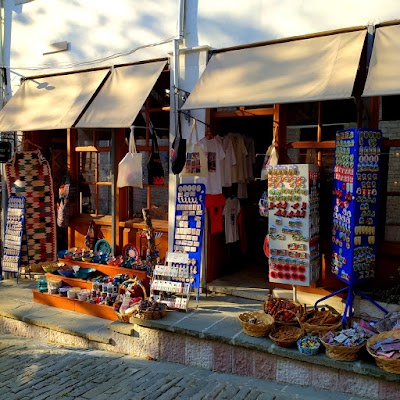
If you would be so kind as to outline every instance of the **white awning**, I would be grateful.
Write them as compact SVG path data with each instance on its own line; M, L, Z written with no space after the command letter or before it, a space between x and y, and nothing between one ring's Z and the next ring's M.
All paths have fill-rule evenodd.
M363 96L376 96L400 94L400 25L395 25L377 28L366 82L365 87L363 92Z
M72 127L97 89L104 79L109 70L94 71L44 77L25 80L21 86L0 112L0 131L26 131L41 130L64 129Z
M351 98L355 79L366 34L366 29L317 37L217 53L211 58L204 72L188 98L182 109L192 109L259 105L316 101Z
M166 61L160 61L115 68L108 79L82 117L75 126L79 128L110 128L127 127L131 126L134 120L141 109L145 101L160 75L166 64Z

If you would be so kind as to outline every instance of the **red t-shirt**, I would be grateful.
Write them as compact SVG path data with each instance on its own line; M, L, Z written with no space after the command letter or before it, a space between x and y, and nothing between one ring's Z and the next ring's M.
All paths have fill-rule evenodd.
M224 194L206 194L205 204L209 217L211 234L221 232L223 232L223 211L226 201Z

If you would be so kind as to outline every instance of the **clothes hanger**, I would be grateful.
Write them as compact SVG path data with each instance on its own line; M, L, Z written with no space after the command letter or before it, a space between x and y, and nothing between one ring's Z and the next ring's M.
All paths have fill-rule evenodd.
M19 148L23 149L24 145L28 144L40 150L42 149L42 147L32 142L31 140L27 139L23 139L20 144L16 146L16 149L20 149Z

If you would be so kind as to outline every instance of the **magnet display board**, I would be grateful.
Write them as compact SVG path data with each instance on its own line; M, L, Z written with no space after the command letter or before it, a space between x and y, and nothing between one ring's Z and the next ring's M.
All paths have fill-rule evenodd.
M348 284L355 284L374 277L375 273L376 241L378 214L378 204L381 162L382 132L376 129L365 129L361 128L343 130L336 132L336 141L334 175L332 246L332 255L331 270L337 277Z
M319 200L318 181L319 175L317 166L309 164L294 164L292 165L280 165L268 168L269 230L269 278L270 282L289 284L303 286L308 286L319 277L320 270L319 255Z
M189 261L191 280L191 287L200 289L200 271L204 229L205 197L206 189L204 184L179 184L177 188L175 222L173 242L173 252L178 253L187 253Z

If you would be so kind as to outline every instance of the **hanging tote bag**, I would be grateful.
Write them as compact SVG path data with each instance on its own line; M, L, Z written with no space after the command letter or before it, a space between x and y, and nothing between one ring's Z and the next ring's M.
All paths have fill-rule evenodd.
M274 166L278 165L279 158L276 144L277 142L276 140L278 132L278 128L276 125L273 135L273 139L271 144L268 148L266 154L264 158L263 166L261 171L261 175L260 179L263 180L267 180L268 178L268 167L270 166Z
M181 173L181 176L189 176L193 177L198 176L203 177L207 177L208 173L208 164L207 157L204 150L203 146L199 143L197 123L195 119L193 119L193 122L187 145L186 154L186 158L185 165ZM196 142L193 141L193 134L195 131L195 138Z
M172 172L176 175L180 174L183 169L185 165L186 159L186 139L183 139L181 131L180 116L179 114L177 117L176 131L176 135L172 144L170 153L171 167Z
M129 186L143 188L142 154L136 152L135 140L134 139L133 127L131 127L129 142L129 151L121 161L118 167L118 172L117 187L121 188L122 187Z
M152 138L151 136L152 142L152 150L149 161L147 165L148 171L148 181L149 185L164 185L165 180L164 176L164 172L160 155L159 150L156 133L153 130Z

